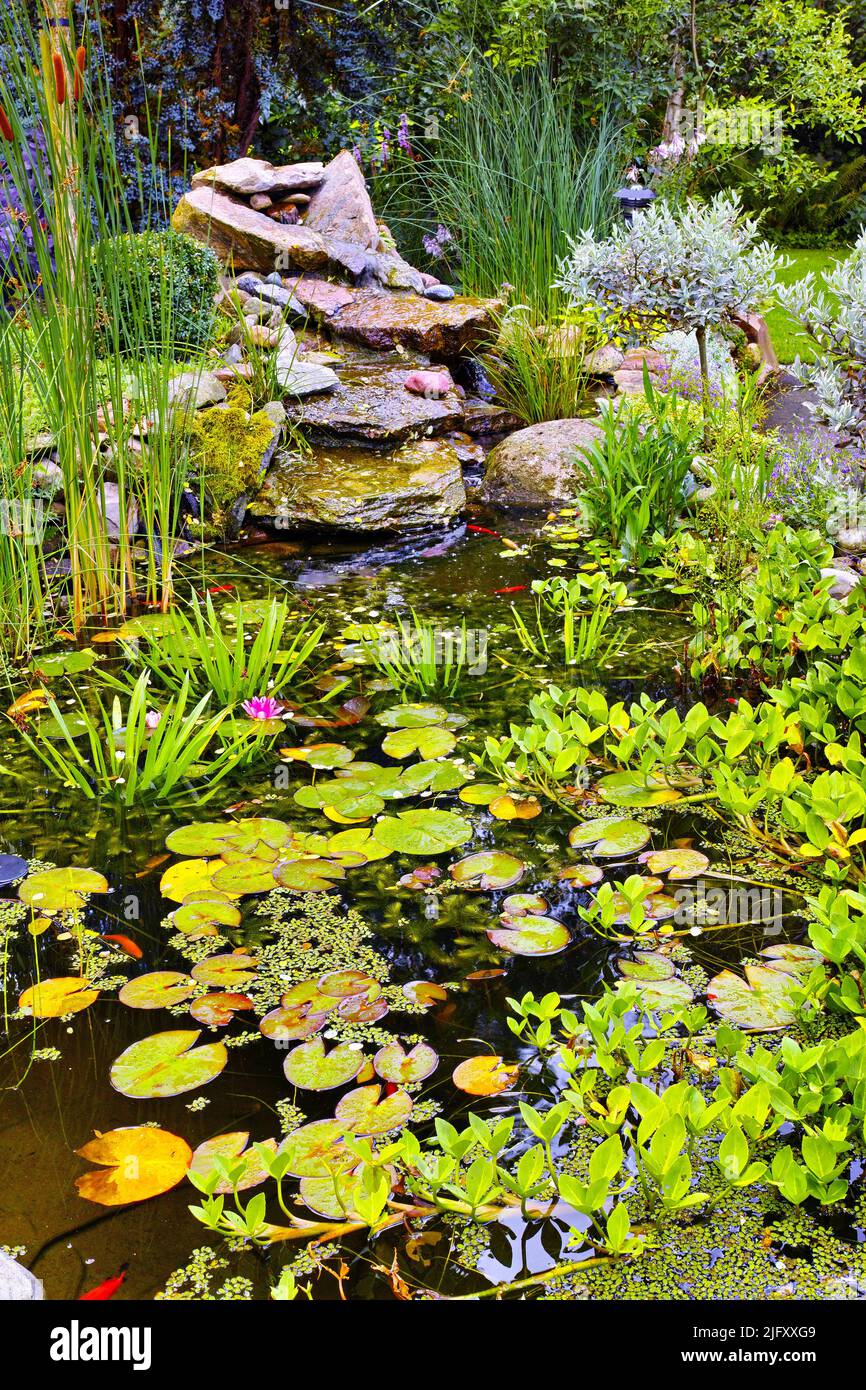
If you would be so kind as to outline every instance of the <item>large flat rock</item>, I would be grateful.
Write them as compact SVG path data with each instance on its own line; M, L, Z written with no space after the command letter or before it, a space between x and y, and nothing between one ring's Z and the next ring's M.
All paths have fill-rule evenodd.
M397 347L439 358L455 357L480 345L494 336L494 316L501 308L500 303L457 296L447 302L434 302L412 292L390 292L374 289L360 289L331 284L320 278L303 276L295 288L296 296L315 318L335 334L378 351L386 351Z
M494 505L530 509L547 509L553 505L573 500L585 476L585 467L579 451L602 437L602 431L598 423L590 419L577 418L543 422L519 430L494 447L488 455L480 497Z
M466 500L459 460L451 444L440 440L424 440L407 444L388 455L371 449L318 447L308 456L282 452L277 458L258 497L250 504L249 513L254 519L282 530L325 526L344 531L418 530L446 524L462 510Z
M224 165L212 167L194 174L191 187L208 186L239 197L250 197L258 194L280 197L296 192L307 192L319 188L324 182L326 177L324 165L320 162L308 162L277 166L261 159L244 157Z
M175 231L183 232L210 246L219 257L236 271L255 270L267 273L282 269L315 270L332 269L334 264L324 241L317 233L299 225L283 225L207 186L200 186L184 194L171 218Z
M407 391L404 384L412 366L369 365L350 363L339 370L339 385L326 396L311 398L290 409L290 418L314 434L347 438L381 444L401 443L411 438L442 434L460 426L463 412L463 401L453 390L438 398L429 398Z

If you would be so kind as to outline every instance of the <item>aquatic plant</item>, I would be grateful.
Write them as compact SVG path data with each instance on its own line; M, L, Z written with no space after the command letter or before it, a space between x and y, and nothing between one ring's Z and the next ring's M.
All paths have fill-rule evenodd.
M522 647L538 658L558 653L560 642L564 661L569 665L579 665L592 660L604 665L614 654L621 651L628 633L608 631L614 615L623 607L628 595L627 586L619 581L611 581L604 572L580 574L571 579L557 578L532 581L532 591L537 597L534 629L530 627L516 606L512 604L512 619ZM550 631L550 616L558 623L554 635Z
M148 630L147 624L129 635L128 653L134 669L141 669L151 682L177 694L185 685L201 693L211 692L222 707L230 707L259 696L264 689L272 700L299 678L324 634L324 625L307 616L297 623L291 622L287 601L272 599L251 622L240 607L234 623L230 623L215 608L211 595L206 593L203 605L194 595L187 610L179 607L172 612L168 633ZM124 684L107 675L105 679L126 688ZM258 628L251 640L250 626Z
M228 710L209 715L210 694L191 706L189 677L183 681L175 697L165 707L155 728L148 706L149 689L148 672L142 672L132 689L126 711L116 697L109 708L98 701L98 715L94 719L80 700L75 722L51 699L46 706L54 727L48 732L37 723L32 728L20 727L19 736L52 777L90 800L99 799L130 806L144 802L178 804L188 799L203 804L219 792L226 777L248 764L256 752L256 740L223 730Z

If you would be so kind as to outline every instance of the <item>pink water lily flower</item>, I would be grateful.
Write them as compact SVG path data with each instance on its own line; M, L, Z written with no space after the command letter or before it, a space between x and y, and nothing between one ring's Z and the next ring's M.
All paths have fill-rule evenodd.
M148 710L145 716L145 724L147 729L153 731L159 726L161 719L161 712L154 710Z
M265 721L279 717L283 712L284 706L272 697L268 696L258 696L245 701L242 707L246 714L252 719Z

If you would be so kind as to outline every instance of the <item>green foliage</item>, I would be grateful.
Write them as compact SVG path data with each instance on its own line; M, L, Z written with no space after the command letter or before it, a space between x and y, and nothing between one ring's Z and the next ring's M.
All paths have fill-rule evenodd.
M581 450L587 476L580 493L580 504L585 514L585 525L594 534L602 534L630 561L640 561L647 554L647 541L656 531L669 534L685 502L684 484L700 435L688 405L679 403L675 395L662 395L652 387L646 367L644 373L646 408L635 412L626 396L616 405L608 405L602 415L603 438Z
M190 469L198 489L207 497L212 507L212 526L217 533L227 524L226 510L241 497L255 489L260 480L262 460L274 436L274 423L264 411L249 414L241 405L230 405L198 412L191 420L186 416L178 427L189 453Z
M93 250L93 273L98 300L103 314L117 322L109 344L113 350L136 355L144 344L163 353L194 354L211 345L216 323L215 297L219 288L219 263L213 250L188 236L170 229L125 235L99 241Z

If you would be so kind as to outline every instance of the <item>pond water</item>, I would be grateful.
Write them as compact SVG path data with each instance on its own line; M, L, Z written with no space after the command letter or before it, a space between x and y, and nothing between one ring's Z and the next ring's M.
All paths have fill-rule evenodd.
M396 766L380 749L385 729L374 717L401 702L366 666L346 664L352 624L384 621L410 609L449 628L463 622L484 635L487 669L430 698L465 719L453 757L471 766L486 737L524 720L528 698L547 683L576 683L576 672L533 661L516 640L508 605L530 612L532 579L575 570L585 558L528 522L503 530L501 520L435 537L366 547L308 546L300 540L229 551L204 577L191 568L182 583L211 590L217 605L285 593L298 613L321 617L328 629L314 660L320 676L349 675L347 694L366 693L372 708L359 724L327 731L287 727L270 754L201 809L121 811L86 800L45 775L10 728L0 749L3 852L54 865L88 865L106 874L111 892L91 898L84 913L88 930L127 938L142 952L138 960L116 945L104 973L116 984L152 971L187 971L207 950L183 954L163 920L175 905L160 894L160 877L176 858L164 847L168 832L193 820L262 816L288 820L298 831L335 832L318 810L298 806L293 794L312 777L304 763L278 760L276 747L337 739L361 758ZM332 894L285 895L281 911L294 916L290 953L269 966L282 981L304 978L298 963L308 950L311 976L354 959L362 970L378 959L391 1007L381 1021L344 1028L342 1035L378 1046L384 1035L427 1040L439 1056L436 1071L412 1089L413 1100L460 1124L470 1109L490 1117L517 1114L521 1098L540 1106L555 1097L555 1080L507 1027L508 999L554 990L569 1002L596 997L603 981L615 982L622 948L593 933L577 916L587 892L558 879L559 869L578 858L566 840L574 818L547 801L534 819L503 820L462 802L457 789L409 803L457 811L472 820L472 841L434 859L398 855L348 870ZM199 1196L187 1182L142 1203L108 1208L81 1200L74 1183L89 1166L75 1154L96 1132L150 1123L182 1137L192 1148L220 1134L245 1130L257 1142L282 1136L291 1103L310 1121L330 1116L340 1091L295 1091L283 1075L284 1053L256 1033L257 1019L247 1012L201 1039L235 1038L226 1066L211 1083L166 1099L133 1100L110 1086L109 1069L123 1050L156 1031L194 1027L183 1003L170 1010L129 1008L107 986L91 1007L66 1018L31 1019L15 1015L19 994L36 980L75 974L76 936L52 927L35 937L18 924L7 935L4 987L5 1039L0 1060L0 1141L4 1178L0 1200L0 1244L22 1248L52 1299L72 1299L128 1262L130 1271L118 1298L153 1298L198 1247L218 1244L186 1210ZM445 1293L468 1293L535 1274L561 1260L568 1241L568 1220L531 1221L514 1214L469 1241L444 1223L431 1225L429 1243L407 1250L407 1233L387 1233L370 1244L356 1234L343 1242L344 1286L352 1298L389 1298L396 1289L388 1272L396 1248L403 1278ZM688 1297L699 1277L720 1297L767 1290L804 1275L817 1247L841 1271L840 1249L859 1239L859 1230L821 1231L795 1274L777 1272L781 1246L766 1246L766 1264L753 1268L767 1209L763 1196L748 1197L726 1227L700 1227L692 1238L690 1274L669 1258L666 1285L659 1265L641 1275L639 1262L617 1287L589 1287L597 1297L652 1295ZM628 701L643 693L681 699L672 671L689 633L680 598L633 581L634 608L620 619L632 629L626 650L607 667L578 673ZM502 849L527 864L518 891L544 894L551 916L570 929L568 949L541 959L506 954L489 940L508 890L469 893L449 884L446 866L472 851ZM689 814L636 813L653 824L655 847L687 842L709 853L717 872L756 873L755 853L726 844L696 809ZM712 974L765 946L759 923L688 937L678 970ZM295 1247L284 1242L264 1251L225 1251L213 1288L238 1275L247 1294L263 1299ZM490 1052L524 1065L517 1085L487 1100L456 1089L451 1074L462 1059ZM254 894L243 899L241 925L222 929L225 952L244 948L252 955L275 944L274 921ZM398 1003L400 987L414 980L445 985L445 996L424 1012ZM432 861L444 872L438 882L416 888L397 885L402 874ZM311 1279L315 1297L339 1297L335 1259ZM794 898L786 898L782 940L804 935ZM125 660L115 643L96 647L109 669ZM752 1273L740 1286L745 1257L732 1253L747 1236ZM586 1296L583 1284L560 1289L560 1297ZM76 676L74 687L93 692L91 676Z

